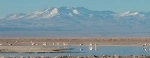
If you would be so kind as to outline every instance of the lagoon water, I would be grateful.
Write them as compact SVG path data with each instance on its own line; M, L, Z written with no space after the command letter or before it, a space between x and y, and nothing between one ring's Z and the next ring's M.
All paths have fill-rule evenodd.
M74 48L71 50L66 50L66 53L0 53L0 56L59 56L57 55L62 56L70 56L68 55L77 56L83 56L96 55L100 56L105 55L123 55L121 56L128 55L150 55L150 52L149 47L144 47L148 50L146 51L147 50L143 49L143 46L96 46L98 47L92 46L93 47L85 46L80 46L82 47L78 46L69 46L66 48ZM65 48L62 46L58 47L61 48Z

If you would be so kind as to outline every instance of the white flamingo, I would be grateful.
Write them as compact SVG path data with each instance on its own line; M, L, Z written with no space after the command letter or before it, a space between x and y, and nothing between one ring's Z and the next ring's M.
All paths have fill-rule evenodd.
M37 45L38 44L34 43L31 41L32 46L33 45Z
M55 43L52 44L55 45Z
M19 41L14 41L17 43Z
M81 47L83 44L80 44Z
M36 43L32 43L32 45L38 45Z
M147 46L146 42L144 45L143 43L143 46Z
M48 43L43 43L44 46L48 45L46 44Z
M13 44L8 44L11 46Z
M95 44L95 50L98 50L97 47L98 44Z
M80 49L81 47L81 46L84 44L80 44Z
M89 50L93 50L93 44L90 44L89 46Z
M92 44L88 45L92 47L94 45Z
M83 44L80 44L80 50L80 51L84 51L83 50L81 47Z
M69 44L63 43L64 47L65 46Z
M145 48L149 45L145 43L144 45L143 43L143 48Z
M93 50L93 47L91 46L90 45L89 50Z
M66 46L69 44L63 43L64 47L64 48L68 48Z

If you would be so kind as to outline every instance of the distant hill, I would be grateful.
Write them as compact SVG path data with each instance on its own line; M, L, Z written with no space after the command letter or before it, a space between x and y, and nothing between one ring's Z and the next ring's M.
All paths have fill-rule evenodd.
M150 12L146 12L130 11L125 12L121 13L116 13L112 11L94 11L87 9L83 7L52 7L50 8L44 9L40 11L36 11L31 13L23 13L11 14L0 18L0 31L26 31L24 30L33 31L93 31L110 32L150 32Z

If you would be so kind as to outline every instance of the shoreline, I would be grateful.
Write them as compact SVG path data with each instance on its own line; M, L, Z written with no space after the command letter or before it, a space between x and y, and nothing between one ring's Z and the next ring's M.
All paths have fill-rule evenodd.
M3 47L3 45L6 46L10 45L10 43L13 47L13 45L16 46L30 46L32 42L33 43L36 43L37 45L41 45L45 44L50 45L61 45L59 46L64 45L76 45L78 46L82 44L83 45L90 45L88 44L103 46L143 46L144 44L149 45L150 45L150 38L6 38L8 39L4 38L0 38L0 43Z
M19 58L17 57L22 58L149 58L150 56L146 55L125 55L123 56L119 55L121 56L117 55L110 55L112 56L108 55L96 56L96 55L82 56L73 56L69 55L67 56L0 56L2 58Z

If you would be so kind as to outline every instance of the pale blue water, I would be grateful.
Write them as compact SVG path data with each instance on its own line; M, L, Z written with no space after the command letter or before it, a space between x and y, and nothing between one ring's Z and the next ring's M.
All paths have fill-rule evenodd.
M146 47L147 51L143 50L143 46L97 46L96 49L98 50L95 50L95 46L93 46L93 50L89 50L89 46L84 46L80 47L84 50L81 51L79 46L68 46L68 48L73 48L73 50L68 50L66 51L71 53L68 53L0 53L0 56L56 56L60 55L61 56L67 55L82 56L97 55L101 56L102 55L150 55L150 52L149 47ZM59 47L62 48L64 47ZM72 53L70 52L74 52Z

